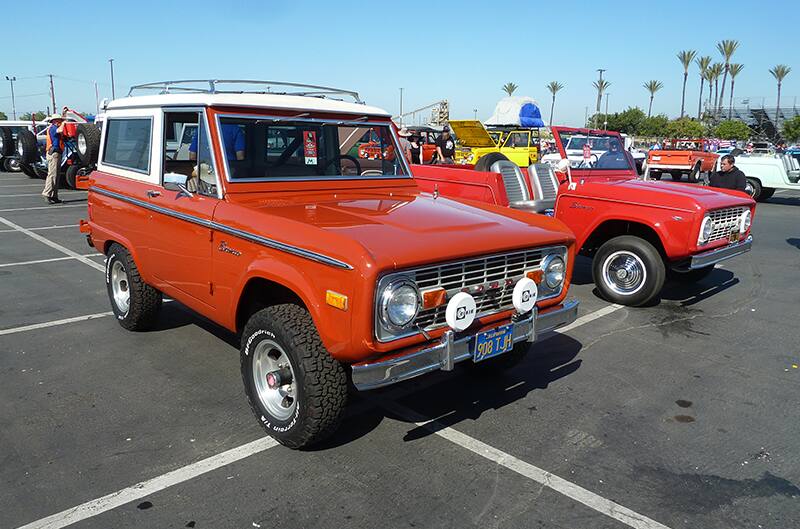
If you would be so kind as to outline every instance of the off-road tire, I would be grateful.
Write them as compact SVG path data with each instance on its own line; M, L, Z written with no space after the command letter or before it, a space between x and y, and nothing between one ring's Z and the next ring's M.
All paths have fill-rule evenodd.
M17 145L20 162L26 164L32 164L39 160L40 156L36 136L30 130L24 129L17 132Z
M500 375L514 368L524 360L532 344L526 341L514 345L513 350L493 358L476 363L468 360L466 363L470 373L479 376L488 375L493 376Z
M84 166L88 166L97 162L98 155L99 151L101 134L97 126L91 123L78 123L77 128L76 144L78 156ZM82 153L81 148L82 140L85 140L86 149Z
M762 202L767 200L773 196L776 190L775 188L770 188L762 187L758 200Z
M693 167L691 171L688 176L688 183L697 183L701 174L701 163L697 162Z
M747 192L754 200L759 201L763 199L761 199L762 193L762 187L759 181L754 178L746 177L746 183L751 186L752 192Z
M8 157L3 159L3 167L6 172L21 172L21 165L19 162L18 158L14 157Z
M497 152L492 152L485 155L479 159L475 165L474 170L477 171L484 171L488 172L493 164L498 161L504 160L508 161L509 160L504 154Z
M38 178L37 173L36 173L31 165L23 163L20 163L20 169L24 174L30 178Z
M62 188L71 189L75 189L77 174L78 176L79 167L76 165L69 165L63 173L63 177Z
M139 273L138 268L128 250L119 244L115 243L108 250L105 273L108 294L114 314L122 327L131 331L139 331L151 329L156 322L162 303L162 293L144 282ZM121 264L127 276L127 287L130 294L128 310L121 309L115 301L112 286L112 268L117 261Z
M335 431L340 423L347 403L348 385L346 373L342 364L332 358L322 343L313 321L307 310L295 304L281 304L262 309L251 316L243 331L240 354L242 379L249 404L254 414L268 434L281 444L290 448L297 449L311 446L325 439ZM269 339L279 346L288 358L294 375L293 386L296 398L295 412L287 419L282 420L270 414L259 398L254 379L253 364L258 344Z
M0 127L0 158L13 155L14 153L14 143L11 131L9 128L4 127Z
M711 265L698 269L685 271L674 269L669 269L669 278L680 282L689 284L699 282L707 277L715 270L715 266Z
M611 302L628 306L639 306L647 304L659 294L663 286L666 275L665 265L657 249L648 241L636 236L625 235L610 239L599 248L594 257L592 265L593 279L596 286L602 297ZM622 252L617 256L622 257L632 254L643 266L644 272L640 286L628 293L615 290L606 280L604 270L608 258L618 252Z

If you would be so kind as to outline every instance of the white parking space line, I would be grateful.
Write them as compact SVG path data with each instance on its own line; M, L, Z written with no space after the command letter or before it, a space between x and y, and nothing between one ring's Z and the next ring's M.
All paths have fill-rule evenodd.
M28 230L33 231L43 231L55 229L70 228L74 228L80 226L77 224L71 224L69 225L56 225L43 227L31 228L27 228ZM0 230L0 233L8 233L15 232L18 230L11 229L7 230Z
M572 323L558 329L554 332L563 333L586 324L597 319L612 313L625 307L623 305L613 304L602 308L578 318Z
M0 213L39 210L47 209L55 211L59 209L71 208L80 207L86 208L87 204L85 202L80 204L63 204L42 206L28 207L16 208L0 209Z
M58 529L97 515L127 503L189 480L209 471L222 467L269 448L278 444L272 438L266 437L198 462L107 495L23 526L17 529ZM446 437L439 432L444 430L437 428L437 433L450 440L469 438L471 446L491 449L491 452L472 451L482 456L502 454L502 457L490 458L525 476L546 476L548 481L543 484L567 496L598 510L602 509L612 512L610 516L638 529L670 529L628 509L548 473L454 430ZM568 327L573 328L591 322L622 307L616 304L585 315ZM402 386L380 398L385 403L387 398L400 398L420 388ZM52 322L0 331L7 334L51 326ZM113 313L101 313L63 320L58 322L84 321ZM401 416L416 413L401 406L402 412L395 412ZM352 407L358 409L367 406L371 401L367 400ZM433 427L433 421L426 422L420 421ZM542 339L546 340L556 335L552 334ZM555 332L564 332L565 327Z
M75 317L29 325L6 329L0 329L0 336L46 328L94 319L100 318L113 315L113 312L109 311L107 312L99 313Z
M264 437L181 468L83 504L63 511L20 527L19 529L59 529L100 514L130 502L150 495L175 485L265 451L279 444L270 437Z
M34 239L46 245L78 260L100 271L105 271L105 267L71 250L40 235L18 225L0 216L0 223L4 224L9 227L15 230L25 234Z
M28 261L0 264L0 268L28 265L46 263L76 259L76 257L70 256L54 258L47 259L35 260ZM83 254L79 256L82 257L89 258L96 257L105 257L104 255L97 253L93 253L91 254Z
M396 403L380 399L382 407L399 416L449 441L478 455L555 491L596 511L635 529L670 529L664 525L549 472L537 467L478 440L433 420L429 420L410 409Z
M14 187L36 187L42 189L43 189L44 185L44 184L19 183L20 184L0 184L0 189Z
M26 193L24 194L10 194L0 195L0 198L6 198L27 197L33 197L42 196L41 193ZM79 190L60 190L58 194L73 193L85 193L85 191Z

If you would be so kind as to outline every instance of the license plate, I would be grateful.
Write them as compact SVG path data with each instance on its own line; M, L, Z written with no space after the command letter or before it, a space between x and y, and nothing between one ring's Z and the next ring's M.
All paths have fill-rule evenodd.
M729 236L729 242L738 242L740 238L740 233L738 229L733 229L735 230L732 230Z
M508 325L480 333L476 336L475 343L475 347L473 351L473 362L479 362L494 357L507 352L513 349L513 325Z
M652 156L652 160L655 161L660 161L661 157L659 156Z

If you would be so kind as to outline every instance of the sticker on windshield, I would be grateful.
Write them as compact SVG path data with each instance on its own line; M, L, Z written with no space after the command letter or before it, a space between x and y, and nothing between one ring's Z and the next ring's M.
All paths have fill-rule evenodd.
M303 131L303 144L305 163L307 165L317 165L317 150L316 131Z

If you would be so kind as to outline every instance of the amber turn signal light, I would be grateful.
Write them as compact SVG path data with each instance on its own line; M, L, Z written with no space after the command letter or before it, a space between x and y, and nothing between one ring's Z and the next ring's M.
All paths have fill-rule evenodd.
M348 296L329 290L326 293L326 303L329 305L341 310L346 311L348 304Z
M526 273L526 277L527 277L533 280L537 285L540 284L543 278L543 271L541 270L531 270Z
M442 288L437 288L439 289L428 290L421 292L422 300L423 301L422 306L423 309L431 309L446 304L447 298L446 290Z

